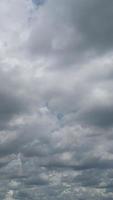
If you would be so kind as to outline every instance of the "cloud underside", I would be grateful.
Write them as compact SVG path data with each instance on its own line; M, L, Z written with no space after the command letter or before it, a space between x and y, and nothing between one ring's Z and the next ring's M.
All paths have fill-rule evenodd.
M51 200L55 199L60 200L67 199L86 200L112 200L113 198L113 94L113 25L112 21L113 17L113 1L97 0L40 0L10 0L1 0L0 3L0 198L5 200L10 199L30 200L45 199Z

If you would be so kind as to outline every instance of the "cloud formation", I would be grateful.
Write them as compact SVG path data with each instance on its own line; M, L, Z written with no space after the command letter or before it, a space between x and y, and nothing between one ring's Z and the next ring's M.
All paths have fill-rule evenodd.
M113 14L112 10L113 6L112 0L107 1L103 0L45 0L10 0L0 0L0 37L0 198L5 200L8 199L20 199L29 200L46 199L51 200L55 198L58 200L68 199L77 200L83 199L102 200L113 199L113 133L113 69L112 65L113 59L112 53L113 43L112 32L113 34L113 26L112 22Z

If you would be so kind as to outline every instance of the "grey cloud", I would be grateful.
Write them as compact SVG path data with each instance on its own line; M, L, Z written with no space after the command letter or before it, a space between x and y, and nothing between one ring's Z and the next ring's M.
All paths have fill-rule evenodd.
M30 37L28 41L28 48L32 56L36 55L37 56L47 57L54 61L53 63L58 69L58 65L67 67L73 65L75 66L78 61L86 60L91 57L95 55L104 53L112 51L113 42L112 37L113 28L112 21L112 9L113 5L111 0L108 4L106 1L88 1L84 2L83 0L79 1L61 1L53 2L50 0L46 4L42 9L39 15L41 22L39 21L35 24L33 29L32 29ZM46 24L43 27L42 23Z
M83 186L86 187L91 187L95 188L94 187L98 188L102 181L103 175L100 171L89 170L87 171L84 172L84 171L79 175L76 176L73 181L74 183L78 183Z
M5 161L1 161L0 164L0 168L4 167L11 161L3 160Z
M16 75L15 73L6 72L1 69L0 72L0 78L1 76L0 85L0 129L4 129L8 127L8 122L9 122L14 118L24 113L29 109L26 105L26 101L24 96L19 95L19 87L18 79L16 82L15 78L17 77L12 77Z
M113 43L112 34L112 10L113 4L111 0L108 2L104 0L75 0L65 0L31 1L17 0L17 2L0 1L0 17L5 23L0 22L0 56L1 60L0 79L0 179L0 199L7 199L8 195L14 199L48 199L52 200L54 197L58 200L62 199L84 199L93 200L97 199L102 200L113 199L112 195L113 159L112 143L113 115L112 74L113 76L112 63L112 47Z
M44 0L32 0L33 3L37 6L41 5L46 1Z
M30 186L30 185L33 186L33 185L36 186L41 186L48 185L48 181L43 179L44 178L37 177L32 178L28 179L25 183L26 184Z
M98 105L95 107L89 108L88 107L86 111L80 113L78 117L82 122L87 124L99 126L103 128L109 128L111 126L112 128L113 122L113 114L112 105L108 107L109 106L103 105L105 106Z
M93 48L99 51L105 52L109 50L112 50L113 44L112 35L113 31L112 18L113 17L112 14L113 2L111 1L110 0L108 4L106 1L100 1L102 0L97 1L93 1L87 1L86 2L80 1L80 8L78 12L78 18L77 23L78 21L78 27L84 38L85 44L87 48L88 44L90 48ZM76 22L76 18L75 16L75 20Z
M51 162L44 165L41 165L45 167L46 167L51 170L52 168L54 171L54 167L56 169L58 168L70 170L74 170L78 171L81 170L79 171L83 170L96 169L104 170L107 169L112 169L113 165L113 160L109 160L105 159L107 160L103 159L103 160L97 158L94 158L87 160L84 162L80 164L76 165L72 165L71 163L67 164L64 163L59 161L60 162L55 161L57 162L54 161L53 163Z

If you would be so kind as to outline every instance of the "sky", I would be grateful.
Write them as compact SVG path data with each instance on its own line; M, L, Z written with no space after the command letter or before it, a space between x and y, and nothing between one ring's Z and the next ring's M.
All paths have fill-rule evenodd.
M113 200L113 0L100 0L0 0L0 199L3 200L105 200Z

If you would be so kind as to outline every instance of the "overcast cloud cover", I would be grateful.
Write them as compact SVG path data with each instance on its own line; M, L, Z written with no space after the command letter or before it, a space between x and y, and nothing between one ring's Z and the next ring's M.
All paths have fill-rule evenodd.
M34 0L0 0L0 199L7 200L76 200L113 200L113 0Z

